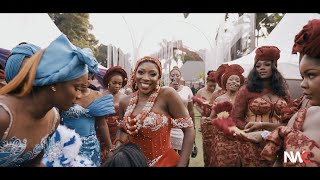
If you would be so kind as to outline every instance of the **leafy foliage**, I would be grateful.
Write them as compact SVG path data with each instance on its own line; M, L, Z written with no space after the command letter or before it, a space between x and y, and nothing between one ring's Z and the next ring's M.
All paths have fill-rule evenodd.
M269 33L273 30L283 17L285 13L274 13L268 16L268 13L257 13L256 20L256 29L259 30L261 29L261 24L265 26L267 29L268 33Z
M101 62L101 65L107 67L107 60L108 46L102 44L100 45L99 45L98 49L97 60L100 64Z
M178 49L185 53L183 57L183 63L185 63L187 61L203 61L203 60L198 53L188 49L189 48L182 47Z
M93 30L93 26L89 23L89 13L48 13L50 17L56 25L60 30L60 31L64 33L73 44L81 48L83 48L88 47L92 49L95 55L97 55L98 54L96 46L97 46L98 42L93 34L89 33L89 30Z
M198 72L198 74L197 74L199 79L203 79L203 82L205 82L205 72L201 71L202 72Z

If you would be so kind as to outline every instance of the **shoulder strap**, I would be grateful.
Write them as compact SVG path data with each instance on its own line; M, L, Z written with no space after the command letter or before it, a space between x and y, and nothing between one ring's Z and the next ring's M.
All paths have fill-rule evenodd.
M54 117L52 127L50 134L54 132L55 130L55 126L57 122L59 117L59 113L57 109L55 108L53 108L54 112Z
M2 136L1 140L4 140L7 136L11 128L13 121L13 117L11 112L7 106L8 105L6 105L2 103L0 103L0 107L1 105L4 109L5 110L8 112L10 118L10 122L8 127L4 133L3 138Z

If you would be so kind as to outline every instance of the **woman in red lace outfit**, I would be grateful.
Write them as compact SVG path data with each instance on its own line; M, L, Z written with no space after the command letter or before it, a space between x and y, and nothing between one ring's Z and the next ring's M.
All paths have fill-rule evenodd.
M112 143L116 138L116 134L118 130L119 110L119 105L120 99L126 96L126 95L121 92L120 93L120 89L124 87L127 83L127 74L125 70L120 66L114 66L108 69L103 77L103 84L102 84L107 90L103 92L103 96L104 95L112 94L114 99L114 105L116 113L116 114L104 116L107 124L109 128L110 136ZM108 146L102 141L102 137L100 133L99 134L97 130L97 134L99 141L100 139L101 155L101 160L102 164L106 162L108 153Z
M219 67L215 73L215 78L219 85L226 93L222 95L217 97L213 103L212 110L209 118L205 118L204 124L209 128L207 128L210 133L209 139L204 139L204 156L205 166L237 166L238 154L238 141L232 136L226 134L217 127L212 125L212 121L216 121L216 118L227 118L232 110L233 105L237 92L244 82L244 76L241 74L245 71L242 67L236 64L230 65L231 66L224 64Z
M295 43L293 47L293 53L300 53L301 60L300 63L300 70L303 80L301 84L305 97L309 100L311 107L300 109L290 120L287 126L282 126L273 131L270 136L267 137L267 143L260 155L273 162L278 156L275 166L284 166L311 167L320 166L320 130L319 132L320 124L319 118L320 112L320 97L319 93L320 89L320 19L315 19L308 22L303 28L295 37ZM304 151L308 153L305 157L307 162L299 163L301 162L291 163L288 159L287 163L284 163L284 151L289 152L293 150L294 154L299 151L301 155Z
M263 147L264 146L260 143L263 142L262 136L263 130L271 131L281 125L285 124L282 120L282 109L286 107L290 100L289 94L287 90L287 86L284 79L277 69L277 61L280 56L280 50L274 46L262 46L257 49L256 52L254 67L249 74L245 85L239 91L236 97L233 110L232 108L231 115L233 122L227 123L228 128L224 128L230 133L242 138L239 148L240 165L245 166L258 167L271 166L272 162L268 161L261 157L260 153Z
M149 166L157 167L170 166L172 167L177 166L187 166L195 136L194 126L192 120L179 95L172 87L159 87L159 82L161 78L162 68L160 61L154 58L146 56L139 60L136 64L131 84L134 93L120 100L119 106L120 118L121 119L119 134L117 134L118 139L114 140L117 148L121 143L132 142L138 145L146 157L148 161ZM184 137L180 155L172 148L170 140L170 132L171 128L181 128L184 133Z
M196 101L195 100L196 105L195 103L196 108L200 113L202 117L207 117L209 116L211 111L211 107L209 103L212 98L214 91L215 93L217 83L214 77L214 71L210 71L207 73L206 86L197 91L196 96L198 98L203 101L200 102Z

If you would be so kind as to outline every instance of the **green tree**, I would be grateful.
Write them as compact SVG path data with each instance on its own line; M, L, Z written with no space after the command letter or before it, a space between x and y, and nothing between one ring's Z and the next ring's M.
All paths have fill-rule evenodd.
M48 13L51 18L56 25L60 30L60 31L64 33L73 44L81 48L83 48L88 47L92 49L95 55L97 55L99 50L95 47L97 46L98 42L93 34L89 33L89 30L93 30L93 26L89 23L89 13Z
M199 79L203 79L203 82L205 82L205 72L201 71L202 72L198 72L198 74L197 74Z
M197 52L190 50L189 49L184 47L180 47L179 50L180 50L186 54L182 55L182 60L184 64L187 61L203 61L203 60ZM177 60L177 59L174 55L174 59Z
M273 13L269 15L267 14L269 13L257 13L256 16L256 29L259 31L261 28L261 24L265 26L267 29L268 33L271 33L272 29L273 30L283 17L285 13Z
M101 44L98 47L97 61L100 63L102 64L100 65L107 67L107 58L108 50L108 46Z

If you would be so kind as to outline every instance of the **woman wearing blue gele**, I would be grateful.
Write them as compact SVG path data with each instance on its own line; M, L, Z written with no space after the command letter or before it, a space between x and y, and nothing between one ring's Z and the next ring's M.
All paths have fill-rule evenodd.
M100 153L100 143L97 137L95 127L97 126L101 132L102 136L102 140L108 145L108 149L112 149L112 143L111 143L109 130L104 120L104 116L115 113L113 102L113 95L102 96L100 92L92 90L88 87L91 83L91 78L89 77L86 83L81 85L80 89L81 93L76 96L76 99L72 107L67 110L63 109L61 113L61 123L67 127L73 130L80 135L82 143L79 151L79 155L87 159L91 160L94 164L94 166L101 166ZM98 65L90 49L82 49L76 48L81 52L92 55L90 61L95 66L89 66L89 76L94 76L98 71ZM49 146L48 152L46 152L46 155L51 156L54 151ZM68 44L68 40L65 38L61 40L63 45ZM65 46L64 49L71 51L73 47L71 46ZM54 162L50 161L45 162L45 165L49 166ZM63 161L61 166L64 166ZM66 166L70 166L67 163ZM62 45L56 44L60 46Z
M15 64L17 60L13 52L6 62L5 74L9 74L13 73L12 79L7 85L0 89L0 166L42 166L41 159L43 155L45 146L49 137L56 129L59 123L59 114L56 108L63 110L67 110L76 102L76 96L82 96L80 91L82 86L86 85L88 78L88 67L93 68L97 67L98 65L91 53L87 50L78 48L71 44L68 40L65 35L61 35L50 44L46 49L42 49L36 52L32 55L22 57L22 62L9 68L11 63ZM30 56L27 62L23 60Z
M6 82L10 82L18 73L21 68L22 65L26 63L29 58L37 52L41 50L42 49L38 46L30 43L26 43L25 42L21 43L12 49L11 53L8 58L5 64L5 78Z
M97 126L100 131L102 136L102 140L106 143L109 151L112 149L112 144L108 127L104 119L104 115L114 114L115 112L113 101L113 96L111 95L102 96L101 92L92 90L87 87L91 84L89 82L81 88L81 96L77 96L75 104L68 110L62 112L61 116L61 120L65 126L76 131L80 135L82 143L80 150L79 155L86 158L90 160L94 163L94 166L101 166L100 151L100 143L97 137L95 127Z
M11 52L11 51L6 49L0 48L0 90L1 88L1 87L5 86L6 82L5 81L5 73L4 71L5 63L7 59Z

